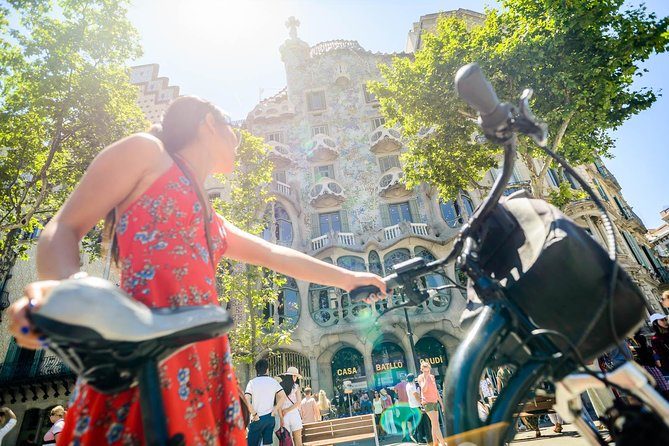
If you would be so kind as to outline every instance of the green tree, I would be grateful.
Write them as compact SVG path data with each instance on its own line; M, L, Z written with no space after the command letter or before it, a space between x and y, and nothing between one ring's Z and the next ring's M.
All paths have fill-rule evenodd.
M250 364L257 360L259 355L276 347L290 343L290 327L277 325L273 317L266 317L267 307L278 301L280 289L285 283L286 279L278 274L263 268L226 259L221 264L218 277L220 300L229 307L238 309L241 314L237 319L234 329L230 333L230 346L236 362ZM268 147L261 138L256 137L247 132L243 132L243 141L238 150L235 171L229 176L216 176L228 192L226 199L215 199L214 206L226 219L238 227L254 235L260 235L268 224L272 224L271 216L264 211L273 199L269 190L269 185L272 179L273 166L268 156Z
M550 147L574 164L587 163L599 156L607 156L614 143L609 132L618 127L628 118L648 108L655 102L657 95L652 89L634 89L633 81L644 73L641 63L653 54L667 51L669 18L659 19L642 6L623 10L623 0L504 0L500 10L488 10L484 21L476 27L454 17L440 19L434 34L423 35L423 45L414 58L396 57L389 66L380 66L383 82L371 82L370 88L379 98L382 113L391 124L400 124L409 140L405 161L406 181L410 187L423 181L437 186L443 198L453 198L459 190L479 187L484 173L497 164L498 149L487 144L474 143L474 137L478 131L472 110L456 97L452 80L459 66L475 61L479 63L501 98L515 101L526 86L534 89L533 111L550 126ZM532 190L535 196L545 197L544 180L552 162L525 140L520 140L520 155L530 170Z
M0 281L6 276L17 256L25 251L31 242L28 234L40 227L58 210L94 156L104 147L119 138L144 128L148 124L136 104L137 90L129 81L126 62L141 55L137 33L126 17L126 1L108 0L62 0L56 5L47 0L20 1L12 0L0 13L0 132Z

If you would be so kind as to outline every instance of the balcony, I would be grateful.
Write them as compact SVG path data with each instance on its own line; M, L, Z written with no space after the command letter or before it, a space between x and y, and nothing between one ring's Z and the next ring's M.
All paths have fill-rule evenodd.
M268 141L267 143L270 147L268 154L269 158L277 168L284 168L294 163L294 162L290 154L290 150L287 145L277 141Z
M386 241L390 241L401 237L405 235L412 235L426 237L430 236L429 226L423 223L401 222L402 223L383 228L383 239Z
M336 143L332 138L324 134L316 134L307 144L307 159L311 162L323 162L335 160L339 155Z
M38 363L33 360L21 362L9 363L3 363L0 369L0 385L9 384L20 384L37 382L63 378L72 378L74 375L64 363L58 358L54 356L45 356Z
M604 180L608 182L616 189L620 189L620 185L615 177L608 169L605 165L599 162L595 162L595 167L597 171Z
M401 293L397 292L371 305L361 302L352 302L348 294L339 289L329 288L328 292L330 305L326 308L319 308L312 312L312 318L320 327L327 327L340 326L345 323L354 324L359 323L370 324L384 311L390 307L396 307L404 302L404 298ZM411 315L425 315L433 313L442 313L448 310L452 297L452 289L439 291L431 291L429 299L419 306L408 310Z
M394 128L388 128L381 126L372 131L370 138L370 150L376 154L397 151L402 147L401 136L400 132Z
M335 180L327 177L323 177L312 187L309 193L310 203L313 207L320 208L336 206L342 203L345 199L344 191L340 184Z
M351 76L347 67L339 63L335 69L333 78L334 84L340 87L344 88L350 85L351 81Z
M633 211L631 207L627 206L623 208L623 217L635 227L635 229L640 230L644 234L648 231L640 217Z
M325 234L311 240L311 251L316 252L331 246L350 247L356 245L355 235L352 233L335 232L337 233L333 233Z
M380 178L378 187L379 195L386 198L397 198L405 196L412 192L406 188L403 182L404 173L400 167L393 167L384 173L382 177Z

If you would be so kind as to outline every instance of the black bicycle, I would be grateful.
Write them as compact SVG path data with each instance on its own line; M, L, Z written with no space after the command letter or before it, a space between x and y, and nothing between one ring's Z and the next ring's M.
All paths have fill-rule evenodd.
M531 90L524 90L518 107L500 102L477 64L469 64L458 71L455 81L458 94L479 112L479 124L487 139L504 147L503 170L486 198L459 232L451 252L444 258L428 263L421 258L414 258L394 266L394 273L384 279L389 288L399 289L405 300L395 308L420 305L430 296L418 279L425 274L438 271L446 264L454 262L468 275L468 295L474 294L478 298L468 302L468 309L478 314L466 336L452 358L445 378L446 398L445 427L449 446L460 444L497 445L510 441L515 433L514 415L543 381L555 383L556 411L569 422L574 422L581 433L592 444L606 444L600 434L583 420L580 393L591 387L612 386L623 389L637 398L638 403L611 409L607 422L617 444L637 440L641 432L652 433L654 444L668 444L669 406L652 387L652 378L641 368L630 363L605 376L588 372L585 364L620 343L642 323L646 306L644 296L617 262L614 232L605 208L589 186L565 161L546 147L547 127L536 119L530 109ZM578 181L599 209L607 234L608 251L560 211L543 201L530 198L522 191L503 198L516 159L517 134L527 135ZM509 364L516 371L492 406L486 420L481 419L477 409L479 381L485 369ZM375 287L363 287L350 292L351 298L356 301L378 291ZM642 418L649 421L644 427L637 421ZM573 374L580 366L584 373Z

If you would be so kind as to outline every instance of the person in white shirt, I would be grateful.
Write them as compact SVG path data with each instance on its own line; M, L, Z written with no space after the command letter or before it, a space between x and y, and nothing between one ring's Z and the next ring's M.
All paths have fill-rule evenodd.
M14 414L12 410L6 407L2 407L0 410L0 446L3 439L14 427L17 423L16 415Z
M265 359L260 359L255 365L257 377L249 381L246 388L245 396L252 409L251 414L251 422L248 428L247 446L272 445L273 441L272 437L275 424L274 414L278 414L281 419L281 423L283 423L282 415L280 410L286 398L286 395L278 381L267 375L268 367L268 361Z
M410 418L407 420L409 436L412 441L416 442L415 431L419 424L422 413L420 409L421 407L421 400L420 389L416 386L415 379L415 374L409 373L406 377L406 392L408 400L408 403L411 414Z

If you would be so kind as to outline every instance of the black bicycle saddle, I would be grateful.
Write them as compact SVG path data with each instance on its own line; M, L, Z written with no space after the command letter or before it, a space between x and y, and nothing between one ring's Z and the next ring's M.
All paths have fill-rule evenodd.
M209 305L188 307L151 309L128 296L110 282L99 278L89 277L82 279L62 281L48 296L42 306L31 312L31 318L36 329L47 337L49 349L62 359L83 380L102 393L116 393L135 385L138 370L150 360L162 360L189 344L223 335L231 328L233 321L227 312L219 305Z

